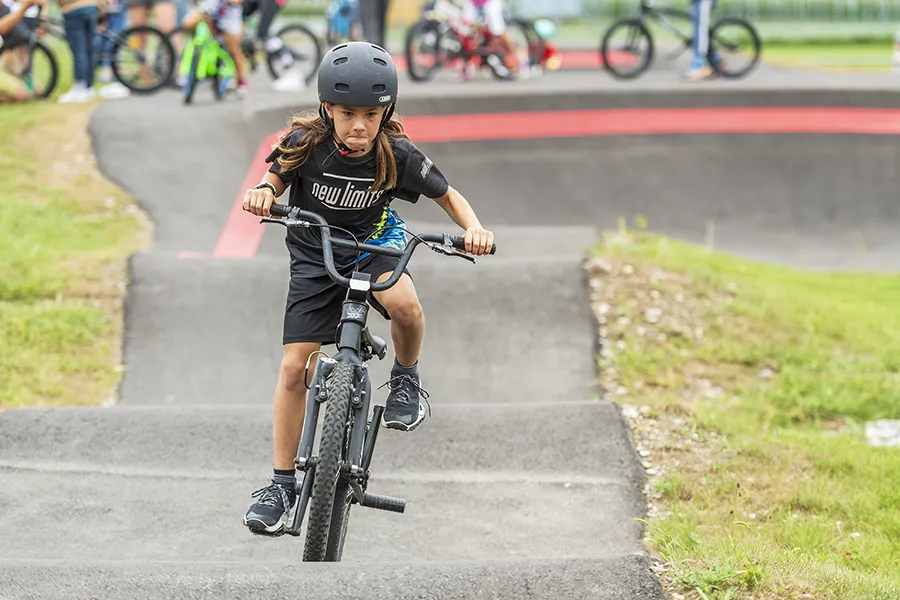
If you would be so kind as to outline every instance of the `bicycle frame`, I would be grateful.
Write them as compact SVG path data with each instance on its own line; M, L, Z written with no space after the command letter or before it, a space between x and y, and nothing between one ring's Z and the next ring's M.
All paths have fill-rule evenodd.
M297 485L298 505L287 533L296 536L300 534L300 525L307 508L315 475L315 459L312 455L320 405L327 398L326 381L336 363L343 362L354 366L355 376L351 400L350 437L345 458L339 477L349 481L353 497L351 501L364 506L388 503L395 512L403 512L405 501L397 499L366 494L370 465L374 450L384 406L375 406L371 423L368 418L371 401L371 380L365 363L375 356L384 358L387 346L386 342L368 332L367 321L369 307L367 299L370 287L370 275L353 271L347 296L343 303L336 344L339 352L333 357L319 360L308 395L302 436L295 462L297 469L304 472L304 478Z
M186 77L191 70L194 52L200 53L195 74L199 80L214 76L217 72L223 77L233 77L236 70L235 64L229 53L219 44L205 20L199 20L190 43L185 44L179 69L179 74ZM221 69L217 66L220 59L224 62Z
M650 17L666 30L682 40L686 42L691 40L691 36L687 36L676 27L668 17L688 21L692 21L692 15L687 11L667 6L657 6L650 0L641 0L640 17L643 18Z

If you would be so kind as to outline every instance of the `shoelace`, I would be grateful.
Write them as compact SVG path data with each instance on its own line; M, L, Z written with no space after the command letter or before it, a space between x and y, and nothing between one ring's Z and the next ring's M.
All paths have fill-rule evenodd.
M425 402L428 411L428 415L431 416L431 408L428 399L430 395L427 391L423 389L415 379L410 376L405 374L401 374L393 377L385 383L381 385L378 389L388 386L391 391L398 390L395 398L405 404L409 404L411 401L410 391L407 386L411 387Z
M259 504L265 506L270 506L274 507L279 496L282 501L282 507L286 510L291 506L290 499L286 490L282 486L272 482L271 484L255 491L250 495L254 498L260 497Z

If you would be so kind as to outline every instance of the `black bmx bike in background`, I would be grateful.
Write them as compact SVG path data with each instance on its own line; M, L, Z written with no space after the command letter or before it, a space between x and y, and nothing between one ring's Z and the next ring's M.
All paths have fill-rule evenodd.
M117 34L106 27L97 30L97 39L92 41L95 47L94 68L105 58L109 61L114 77L123 85L135 93L151 93L161 88L171 76L175 67L174 51L165 34L151 26L133 26ZM48 98L58 86L60 71L58 61L50 47L39 39L43 33L65 41L65 27L62 19L40 15L26 20L30 31L28 37L19 43L4 45L0 50L0 61L4 70L18 78L35 98L42 99ZM100 39L109 42L109 50L102 53Z
M333 358L320 354L309 389L302 435L295 464L304 475L296 488L297 498L294 515L285 532L298 537L305 513L309 510L303 561L341 561L352 504L400 513L405 512L406 500L368 493L370 467L384 406L375 405L370 420L369 412L372 402L370 377L366 363L374 357L384 358L387 346L385 341L369 332L367 325L369 293L387 290L397 283L417 246L423 243L439 254L464 258L474 263L476 258L462 252L465 246L464 237L445 234L413 234L403 250L356 242L356 238L331 237L330 229L346 231L330 225L318 214L274 203L269 210L272 217L262 217L260 222L281 224L287 227L320 227L325 268L332 280L348 289L336 335L337 352ZM366 252L396 257L399 261L390 278L380 283L371 281L370 275L354 270L348 278L338 272L333 256L333 246ZM324 411L317 455L312 455L320 410Z
M690 28L691 14L687 11L668 6L655 5L652 0L642 0L638 16L621 19L612 24L603 37L600 50L600 59L604 69L617 79L634 79L646 72L653 62L656 50L653 37L646 21L651 20L676 37L680 42L674 52L667 57L670 61L693 47L693 36L685 34L674 25L670 19L686 20ZM761 51L761 41L755 28L746 20L738 17L726 17L712 22L709 31L708 63L716 74L725 78L736 79L746 76L758 65Z

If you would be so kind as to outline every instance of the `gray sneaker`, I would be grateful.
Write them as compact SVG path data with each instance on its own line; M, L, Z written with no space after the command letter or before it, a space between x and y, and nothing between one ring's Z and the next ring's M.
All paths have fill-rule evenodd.
M409 431L416 429L424 420L426 416L426 405L428 417L430 414L430 406L427 401L429 394L420 385L418 377L407 374L398 374L394 372L390 380L381 386L389 385L390 390L382 417L382 425L387 428ZM420 402L420 396L425 402Z
M253 492L252 496L259 499L250 506L245 514L243 522L253 533L265 535L281 535L284 531L288 514L296 499L295 492L273 482L269 485Z

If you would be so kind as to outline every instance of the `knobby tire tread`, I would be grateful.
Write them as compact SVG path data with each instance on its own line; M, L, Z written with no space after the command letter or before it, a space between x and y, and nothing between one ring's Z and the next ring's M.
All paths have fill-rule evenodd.
M342 455L351 394L353 387L354 369L352 365L338 362L327 380L327 396L318 457L309 506L306 540L303 561L321 561L325 560L336 490Z

